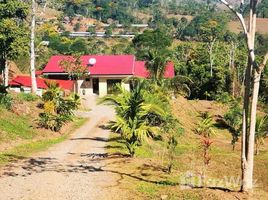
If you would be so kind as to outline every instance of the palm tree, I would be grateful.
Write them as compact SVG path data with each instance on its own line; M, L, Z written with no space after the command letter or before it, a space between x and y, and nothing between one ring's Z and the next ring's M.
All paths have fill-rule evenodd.
M150 75L151 79L157 83L162 79L165 73L166 68L167 64L170 60L169 52L166 50L161 51L155 50L148 50L148 52L146 56L145 55L146 62L146 66L150 73Z
M181 75L177 75L173 78L171 78L165 79L164 77L166 70L167 65L171 60L170 52L166 49L162 49L164 50L148 50L146 55L144 57L146 61L146 66L150 74L150 80L152 83L157 85L163 89L163 88L168 91L174 93L175 95L177 94L185 96L190 96L191 92L189 87L187 85L193 83L190 78Z
M255 144L255 155L259 155L260 147L260 146L264 144L264 140L267 136L268 132L267 128L267 123L268 115L267 115L263 117L257 117L256 122L256 127Z
M104 97L102 101L108 101L113 103L116 107L116 120L110 124L110 128L114 131L121 134L122 138L123 139L131 157L135 156L135 151L139 144L141 144L144 138L148 137L152 137L159 131L159 127L156 124L156 122L163 121L166 117L167 114L165 110L161 105L156 103L157 101L152 100L152 98L157 98L156 94L153 97L151 93L150 102L146 97L150 94L145 88L145 81L137 81L135 87L131 92L127 91L119 85L117 86L120 91L119 95L113 95Z

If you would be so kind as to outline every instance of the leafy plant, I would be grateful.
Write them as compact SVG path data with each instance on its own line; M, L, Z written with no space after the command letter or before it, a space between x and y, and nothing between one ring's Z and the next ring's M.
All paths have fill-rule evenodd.
M267 136L268 132L268 128L267 123L268 116L267 115L263 117L258 116L256 121L255 144L255 154L258 155L259 155L261 144L262 146L264 144L264 140Z
M240 107L239 102L235 101L234 101L231 106L229 110L224 116L224 120L226 124L229 128L232 135L232 139L231 143L233 147L233 150L235 150L235 145L238 140L239 136L241 135L242 117L242 111Z
M73 57L68 57L60 62L60 65L65 72L69 74L70 79L75 80L76 80L84 75L88 73L88 67L84 65L83 66L83 61L82 61L80 56L78 55L77 55Z
M231 95L227 92L225 92L221 94L217 94L216 97L216 101L222 103L226 104L227 103L231 102L233 99Z
M200 148L201 148L203 152L203 156L204 168L202 174L202 180L204 187L206 184L205 178L206 176L206 171L210 162L211 158L209 151L210 151L212 143L211 136L215 134L215 132L212 127L214 123L213 120L212 116L207 112L203 113L201 113L202 120L203 121L199 122L197 129L196 127L196 133L200 135L201 136L200 145L201 143Z
M178 143L178 142L175 137L174 135L171 135L168 140L167 146L169 158L168 170L166 171L169 173L171 173L174 163L174 159L175 155L174 155L176 147L177 147Z
M4 106L6 109L10 110L12 105L12 97L8 95L6 95L0 94L0 105Z
M162 103L156 103L158 98L157 94L151 93L145 89L146 84L145 81L136 81L134 89L130 92L126 91L125 89L118 85L120 91L119 95L106 96L102 101L108 101L113 102L116 106L116 120L110 124L110 128L115 132L120 133L131 156L134 156L137 147L142 144L144 138L148 137L152 137L161 130L160 128L166 118L167 113L165 111L165 107L161 107Z
M212 129L214 122L212 116L207 112L203 113L201 113L202 119L202 121L198 123L198 126L195 131L196 131L196 133L204 137L210 137L210 136L215 134L215 132L213 128Z
M0 85L0 106L1 104L4 108L9 109L11 109L12 103L12 97L8 95L7 88L9 88L2 85Z
M77 94L73 94L67 98L63 97L63 93L55 82L47 82L48 88L48 90L43 94L42 98L44 102L44 112L40 114L39 126L44 127L44 128L53 130L54 131L59 131L64 124L72 120L73 112L73 110L77 109L79 104L80 104L80 98Z

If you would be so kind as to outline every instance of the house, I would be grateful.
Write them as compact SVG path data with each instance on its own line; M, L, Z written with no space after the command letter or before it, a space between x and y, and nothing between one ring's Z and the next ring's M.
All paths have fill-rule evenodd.
M19 75L17 76L9 82L10 90L17 92L21 92L22 91L26 93L30 93L31 91L31 77L27 75ZM73 81L67 80L50 80L42 78L36 78L37 84L37 95L42 96L43 90L46 90L48 87L45 82L48 81L53 81L57 82L60 88L65 91L72 91L73 89Z
M145 61L137 61L134 55L86 55L80 57L82 64L83 65L88 68L88 72L82 79L77 81L76 92L82 95L88 95L97 94L100 96L104 96L113 92L114 85L120 82L125 89L130 90L130 82L125 79L131 77L136 77L147 78L149 75L149 73L145 66ZM68 74L62 68L60 63L64 60L70 58L70 56L52 56L42 72L42 75L49 79L64 80L69 80ZM164 74L165 78L173 78L175 74L174 71L174 66L171 62L167 64L165 75Z

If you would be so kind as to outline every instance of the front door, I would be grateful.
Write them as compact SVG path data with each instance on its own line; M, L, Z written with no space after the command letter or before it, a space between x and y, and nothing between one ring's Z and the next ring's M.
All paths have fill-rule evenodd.
M99 79L97 78L93 78L92 82L93 80L93 93L95 94L99 94Z

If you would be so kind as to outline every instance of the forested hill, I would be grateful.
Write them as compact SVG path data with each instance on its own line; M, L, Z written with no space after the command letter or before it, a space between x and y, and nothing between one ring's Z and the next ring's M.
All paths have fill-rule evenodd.
M63 32L68 31L85 31L92 32L101 31L105 32L107 30L101 29L88 29L88 25L113 24L113 25L122 24L126 29L117 31L121 33L133 33L141 31L139 30L127 29L133 24L147 24L152 28L153 28L160 24L164 24L180 32L191 20L195 18L200 21L198 16L202 16L208 13L217 13L226 11L226 6L221 4L216 0L189 0L185 1L179 0L131 0L127 1L123 0L96 0L92 1L86 0L38 0L39 14L40 23L53 20L56 24L59 31ZM261 34L268 34L268 1L261 1L258 5L258 20L259 24L257 32ZM239 23L236 18L230 15L228 18L228 27L231 32L239 33L241 31ZM248 6L246 3L243 9L245 14L248 12ZM228 1L237 6L238 1ZM114 30L108 30L110 33Z
M215 71L219 72L219 77L214 80L210 80L210 69L204 71L202 82L198 79L194 81L201 84L195 87L191 87L193 98L201 94L202 98L206 98L203 94L210 82L208 81L220 81L220 86L225 92L229 87L222 78L226 68L229 64L229 58L226 56L218 60L222 55L229 55L232 48L236 49L235 56L237 69L239 70L237 77L241 83L243 81L244 57L245 47L240 33L242 29L235 16L223 5L219 1L191 0L184 1L166 0L96 0L92 1L86 0L37 0L38 8L36 38L37 49L36 68L42 70L52 55L93 54L133 54L140 59L146 60L143 54L140 50L137 40L142 40L147 41L146 37L151 37L150 34L154 33L159 37L167 35L171 41L168 48L171 52L170 56L175 65L177 74L189 76L189 74L195 78L197 74L203 73L199 71L199 66L204 66L210 68L210 63L207 50L207 46L215 39L216 41L212 58L216 57L217 59L213 59L212 65ZM257 37L257 46L259 55L263 55L265 49L267 49L268 42L268 5L267 1L262 1L258 4ZM29 57L28 52L24 52L23 56L19 56L14 60L22 72L28 72L29 64ZM70 37L70 32L87 32L91 37ZM145 27L133 27L132 24L143 24L148 25ZM43 41L49 41L49 46L38 45ZM245 16L248 14L248 5L243 7ZM132 35L132 38L123 38L116 35ZM188 71L193 69L192 63L198 68L194 72ZM209 92L215 94L219 88L215 88ZM102 33L102 37L95 37L98 33ZM143 33L145 37L139 37Z
M109 19L117 21L122 24L131 23L140 23L160 18L167 15L172 15L176 14L185 15L197 15L209 9L216 9L223 8L219 5L217 0L189 0L185 1L179 0L113 0L95 0L91 1L87 0L38 0L39 5L45 7L50 7L63 12L64 16L72 17L79 16L88 17L92 18L97 19L103 22L108 22ZM258 17L268 17L268 1L262 1L259 5L258 13ZM143 19L137 14L140 13L150 15L151 18ZM232 0L231 2L235 5L236 1ZM245 9L246 11L249 5L245 5Z

